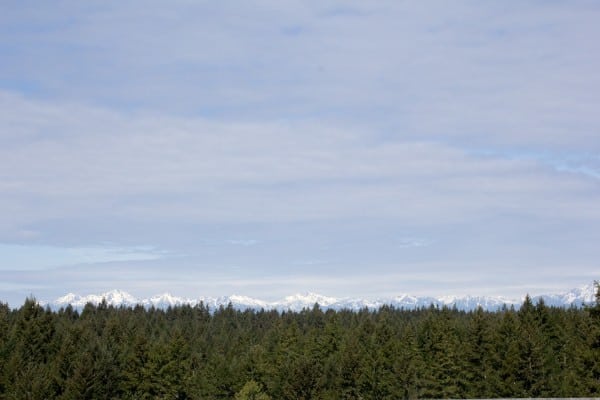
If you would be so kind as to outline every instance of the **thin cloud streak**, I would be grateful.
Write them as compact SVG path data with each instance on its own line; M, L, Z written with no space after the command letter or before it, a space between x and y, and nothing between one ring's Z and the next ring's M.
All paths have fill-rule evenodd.
M3 178L7 217L21 215L62 213L93 213L109 204L113 205L112 213L126 215L153 214L177 217L216 218L272 218L321 218L354 215L368 203L367 215L450 215L453 209L460 215L473 211L473 206L486 210L498 207L519 207L533 213L555 213L557 202L548 202L546 198L565 199L559 203L568 205L570 201L588 201L589 205L561 211L560 215L568 216L583 209L586 218L596 218L598 213L593 211L597 197L575 199L576 192L594 192L596 183L555 174L541 163L511 159L471 157L459 148L432 142L400 142L368 144L369 132L350 132L346 136L340 128L304 125L289 127L276 125L211 123L200 121L111 118L108 126L105 119L94 120L95 110L88 111L85 119L95 128L79 135L80 124L70 125L66 116L71 113L65 109L62 136L31 142L2 152ZM22 200L32 200L28 193L32 192L47 202L23 207ZM10 167L18 167L19 176L9 175ZM443 201L433 205L438 193ZM315 136L302 135L303 131L311 131ZM265 199L272 204L264 209ZM36 130L46 129L43 122ZM197 207L198 201L206 207Z

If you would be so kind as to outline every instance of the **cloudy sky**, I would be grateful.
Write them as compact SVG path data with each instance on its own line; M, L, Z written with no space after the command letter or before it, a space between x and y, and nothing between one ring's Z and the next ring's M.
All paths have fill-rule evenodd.
M571 289L600 277L600 5L596 1L394 2L307 1L205 2L5 1L0 12L0 298L19 305L29 294L46 301L69 292L88 294L119 288L141 297L168 291L181 296L244 294L269 300L297 292L314 291L327 295L374 297L401 294L483 294L513 296Z

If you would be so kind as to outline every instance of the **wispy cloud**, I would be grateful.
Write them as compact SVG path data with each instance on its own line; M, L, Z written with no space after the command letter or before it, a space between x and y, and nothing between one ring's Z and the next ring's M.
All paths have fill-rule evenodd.
M426 239L407 237L402 237L397 240L397 245L402 248L420 247L424 247L432 245L434 243L431 241Z
M131 261L154 260L168 256L168 252L156 249L151 246L122 247L114 246L74 247L63 247L43 245L4 244L0 243L0 254L2 254L2 260L0 264L0 270L41 269L86 263L87 264L95 264L120 261Z
M259 243L259 241L258 240L250 239L236 239L232 240L227 240L227 243L234 245L249 246L253 246Z

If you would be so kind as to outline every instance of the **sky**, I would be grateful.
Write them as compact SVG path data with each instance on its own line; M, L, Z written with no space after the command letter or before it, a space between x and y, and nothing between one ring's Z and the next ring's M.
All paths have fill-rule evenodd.
M331 296L376 298L407 293L415 295L473 294L511 297L567 290L600 278L600 6L596 1L421 1L250 1L246 2L160 1L7 1L2 2L0 16L0 299L19 306L28 295L47 301L70 292L86 295L120 288L140 298L166 292L189 297L241 294L270 300L299 292L315 292Z

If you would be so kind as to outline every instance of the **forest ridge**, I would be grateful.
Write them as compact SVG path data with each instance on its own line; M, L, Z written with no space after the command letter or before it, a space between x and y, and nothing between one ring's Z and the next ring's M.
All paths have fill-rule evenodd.
M519 309L507 308L494 312L479 310L468 312L436 306L407 310L384 306L376 310L323 310L317 306L298 312L237 310L230 306L213 311L204 305L185 305L166 309L110 306L104 301L97 305L89 304L80 312L69 306L56 312L42 307L34 299L28 299L20 308L12 310L5 304L0 305L0 398L59 399L133 399L156 398L197 399L352 399L550 397L591 397L600 395L600 305L598 292L594 306L564 308L552 307L527 297Z

